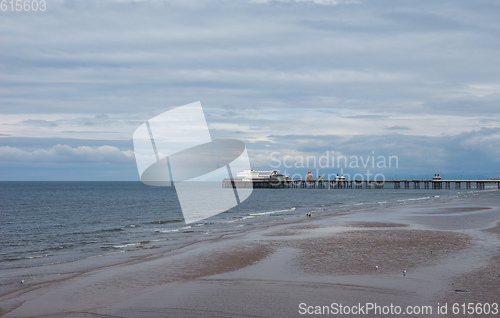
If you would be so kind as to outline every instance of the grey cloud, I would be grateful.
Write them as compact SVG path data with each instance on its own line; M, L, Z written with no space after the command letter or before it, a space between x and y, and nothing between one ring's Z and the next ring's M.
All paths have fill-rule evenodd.
M486 32L474 37L474 32L485 27L478 15L489 10L487 4L472 10L461 2L455 2L442 14L436 14L443 6L433 2L400 4L401 9L369 2L353 5L317 6L291 2L261 4L193 1L188 4L139 2L132 4L124 2L99 4L89 1L54 6L50 13L58 23L48 23L46 17L30 17L29 23L22 17L8 19L16 28L4 34L5 45L11 49L0 51L9 75L1 81L11 86L11 93L0 96L9 104L17 107L5 111L38 111L43 104L47 112L95 110L105 108L111 112L121 111L132 112L139 107L153 110L165 105L178 105L192 100L194 91L202 101L218 105L230 103L243 108L249 99L253 108L268 104L270 99L280 99L295 107L309 107L311 98L319 96L335 96L341 99L358 99L351 107L373 110L381 104L387 109L411 112L415 110L393 100L407 100L438 99L457 82L471 80L491 81L497 64L495 36ZM306 18L310 21L324 21L336 24L336 29L324 31L302 27ZM407 33L426 21L426 37ZM469 17L464 23L450 17L454 15ZM59 35L49 38L37 36L38 32ZM442 33L444 26L456 35L452 37ZM348 30L353 23L359 30L354 35ZM452 111L446 107L435 107L444 113ZM397 31L401 36L390 36L389 29ZM190 25L184 21L198 21ZM68 103L74 106L67 110Z
M399 168L391 173L408 174L418 174L422 175L437 170L451 174L469 176L476 173L487 173L491 176L500 174L500 129L480 129L480 130L463 133L456 135L428 136L403 135L396 133L384 135L335 136L337 135L325 136L299 135L273 136L272 150L263 153L249 147L251 155L254 151L261 154L261 160L257 163L265 167L265 159L270 164L272 163L270 154L273 150L283 155L322 156L327 151L333 152L338 155L354 156L381 155L386 156L393 155L399 157Z
M111 134L118 133L115 131L102 131L96 130L98 131L82 130L65 130L60 132L67 134Z
M35 126L48 127L54 127L58 126L58 123L53 121L28 119L30 120L24 120L19 123L22 124L31 125Z
M393 126L389 127L386 127L385 130L410 130L410 128L406 126Z
M380 115L382 114L374 115L370 114L367 114L363 115L341 115L342 118L357 119L379 119L386 118L389 116L387 115Z

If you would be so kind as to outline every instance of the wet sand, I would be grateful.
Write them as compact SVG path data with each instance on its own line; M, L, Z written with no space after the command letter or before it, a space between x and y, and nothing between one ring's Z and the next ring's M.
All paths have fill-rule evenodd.
M290 317L299 316L300 303L310 306L330 306L331 302L349 305L376 303L383 306L392 304L400 306L432 306L436 317L436 303L471 302L499 302L500 225L500 199L492 199L488 202L471 199L454 202L435 202L424 205L400 205L373 210L360 210L339 215L318 212L298 223L280 224L257 228L187 245L171 250L159 250L156 254L134 259L118 264L43 282L27 282L17 290L3 294L0 298L0 315L7 317Z
M475 269L470 271L466 275L453 277L450 284L453 286L454 291L447 295L446 300L449 303L490 303L500 303L500 244L496 244L496 252L494 248L490 259L486 259L482 264ZM494 227L483 231L488 235L495 236L500 240L500 222Z

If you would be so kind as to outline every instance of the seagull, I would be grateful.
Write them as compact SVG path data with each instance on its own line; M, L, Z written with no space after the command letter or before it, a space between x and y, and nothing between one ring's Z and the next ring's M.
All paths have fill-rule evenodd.
M23 284L24 282L24 280L21 280L20 283Z
M403 269L403 276L406 276L406 271L407 273L406 269Z
M379 266L377 265L375 265L375 270L378 270Z

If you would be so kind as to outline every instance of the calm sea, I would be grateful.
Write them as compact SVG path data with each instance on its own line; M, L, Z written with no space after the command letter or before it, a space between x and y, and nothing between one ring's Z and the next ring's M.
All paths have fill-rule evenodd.
M365 207L396 204L414 201L426 201L480 192L475 190L454 190L334 189L255 189L250 197L239 206L206 220L188 225L184 223L174 187L151 187L138 182L0 182L0 267L2 271L0 284L15 273L21 277L27 273L21 269L29 269L29 273L51 272L45 269L52 265L68 263L83 259L90 259L116 253L122 253L150 247L156 244L169 244L195 237L199 239L210 233L221 233L264 223L281 221L285 219L303 217L306 211L325 208L336 210L348 210L361 206Z

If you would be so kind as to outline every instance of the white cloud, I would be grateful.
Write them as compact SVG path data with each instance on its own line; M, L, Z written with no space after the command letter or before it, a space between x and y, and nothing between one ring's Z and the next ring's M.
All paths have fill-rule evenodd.
M500 95L500 84L496 83L490 83L488 84L469 84L465 90L465 92L473 95L480 98L487 97L493 95Z
M89 147L87 146L73 147L58 144L49 149L40 149L29 151L14 147L6 146L0 146L0 160L2 163L15 162L30 162L34 163L47 162L68 162L72 163L76 162L123 163L131 162L134 158L134 154L132 150L122 151L115 147L111 146Z

